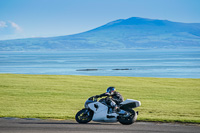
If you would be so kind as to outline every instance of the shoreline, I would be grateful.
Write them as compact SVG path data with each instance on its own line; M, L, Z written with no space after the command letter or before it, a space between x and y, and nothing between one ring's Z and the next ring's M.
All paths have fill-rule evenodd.
M41 75L46 76L86 76L93 77L91 76L98 77L120 77L135 78L156 78L160 79L158 78L165 79L200 79L200 78L182 78L168 77L139 77L125 76L109 76L95 75L74 75L76 74L72 75L68 75L62 74L64 75L56 74L29 74L23 73L25 74L21 73L0 73L0 75L4 75L8 74L13 75L11 74L16 75L39 75L43 76ZM93 70L88 70L91 71L97 71L101 69L95 70L97 69ZM121 70L124 71L130 71L128 70ZM120 71L118 70L112 70L115 71ZM81 69L80 71L82 71ZM84 69L83 71L85 71Z

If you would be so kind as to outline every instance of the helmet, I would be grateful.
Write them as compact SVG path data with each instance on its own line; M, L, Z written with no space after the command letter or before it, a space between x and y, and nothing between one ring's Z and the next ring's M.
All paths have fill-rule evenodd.
M108 93L112 94L115 90L116 91L115 87L108 87L107 89L107 93Z

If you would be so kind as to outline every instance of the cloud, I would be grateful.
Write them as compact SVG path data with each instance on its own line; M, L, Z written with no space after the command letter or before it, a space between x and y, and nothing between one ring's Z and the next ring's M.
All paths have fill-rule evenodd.
M0 21L0 28L3 28L7 27L6 22L2 21Z
M1 32L3 30L12 30L16 32L22 32L22 29L19 25L12 21L1 21L0 19L0 28Z
M9 21L9 22L14 29L19 32L22 32L22 28L17 24L15 22Z
M19 25L12 21L6 21L0 20L0 40L3 40L17 38L21 38L24 34L23 30Z

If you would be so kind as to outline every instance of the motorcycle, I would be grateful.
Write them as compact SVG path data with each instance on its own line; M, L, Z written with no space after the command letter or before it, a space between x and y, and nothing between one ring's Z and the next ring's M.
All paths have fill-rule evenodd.
M124 101L118 106L119 108L117 111L113 109L112 108L112 107L107 104L106 99L107 98L103 98L98 101L96 97L91 97L87 99L85 103L85 108L81 109L83 110L78 111L75 117L76 121L79 123L85 124L91 121L91 120L97 122L119 122L124 125L129 125L133 123L137 120L138 112L138 111L136 112L132 109L141 106L141 102L136 100L130 99L128 99Z

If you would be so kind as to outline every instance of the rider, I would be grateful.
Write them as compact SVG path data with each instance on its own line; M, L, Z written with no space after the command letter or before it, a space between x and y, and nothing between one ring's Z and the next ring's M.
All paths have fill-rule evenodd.
M108 87L107 90L107 92L100 95L97 95L94 97L98 98L105 97L103 96L108 96L106 99L106 103L112 107L115 111L118 111L119 109L118 105L122 102L124 101L122 96L118 91L117 93L115 87ZM111 96L111 98L108 97Z

